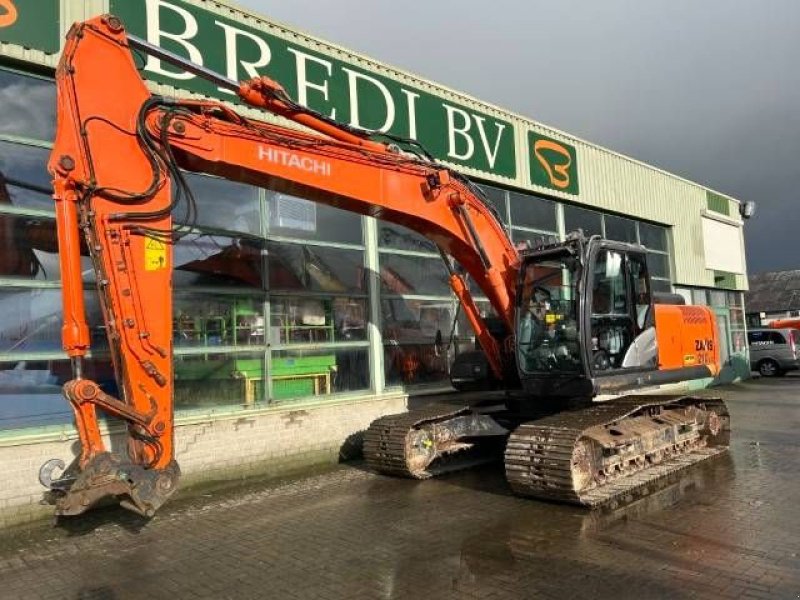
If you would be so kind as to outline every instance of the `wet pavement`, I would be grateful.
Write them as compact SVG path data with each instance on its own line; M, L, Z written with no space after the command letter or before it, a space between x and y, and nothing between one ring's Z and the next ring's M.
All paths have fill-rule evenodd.
M657 493L623 508L595 512L517 498L510 494L499 465L489 465L424 483L372 475L356 463L288 482L250 483L171 502L149 523L119 509L98 510L79 519L0 533L0 598L106 599L161 598L377 599L382 598L800 598L800 393L800 376L771 380L754 380L722 391L731 409L734 435L730 453L660 485Z

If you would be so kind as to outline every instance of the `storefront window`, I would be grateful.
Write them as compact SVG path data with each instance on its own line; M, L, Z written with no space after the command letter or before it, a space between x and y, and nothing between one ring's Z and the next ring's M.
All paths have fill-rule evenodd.
M51 178L47 170L47 163L49 155L48 149L4 141L0 141L0 209L5 205L48 211L54 211L54 203L50 190L52 189Z
M365 298L339 297L322 298L318 297L279 297L273 296L271 302L271 344L325 343L363 341L367 339L367 303Z
M605 236L607 239L629 243L637 243L636 222L632 220L611 215L604 215L605 231Z
M415 256L381 253L380 260L381 291L386 294L403 295L427 295L450 296L449 274L441 258Z
M10 135L46 141L54 140L55 133L56 89L53 81L24 75L0 68L0 104L3 108L0 118L0 135Z
M279 192L267 191L268 205L268 230L270 235L301 239L361 245L363 241L361 218L358 214Z
M431 241L410 229L394 224L384 222L380 222L378 234L378 243L380 247L419 252L438 253L437 246Z
M175 347L244 346L261 345L265 344L265 332L263 310L263 298L252 296L217 295L176 292L174 296L173 313L173 334Z
M288 401L305 397L359 391L369 389L369 366L367 348L331 348L329 349L273 351L271 360L272 398L275 402Z
M564 211L565 229L568 234L579 229L583 230L584 235L588 237L594 235L602 235L602 216L600 213L570 205L564 205Z
M515 244L528 242L531 246L535 246L545 244L557 243L560 239L556 233L550 233L536 232L518 229L512 229L511 234L512 242Z
M650 250L662 251L664 252L668 251L667 244L666 228L639 222L639 229L640 243Z
M509 192L512 225L546 231L557 231L556 212L556 205L553 201L531 195L514 192Z
M73 422L73 413L62 392L62 385L73 378L70 361L66 360L40 361L19 360L0 362L0 430L39 426L68 424ZM113 370L109 359L85 359L83 366L83 375L97 382L106 393L119 397Z
M481 185L480 188L483 192L485 197L485 201L493 208L501 222L504 224L508 224L507 209L507 192L501 189L492 187L487 185Z
M183 355L177 354L174 358L174 379L175 383L174 404L176 409L188 409L211 408L222 406L252 406L265 399L264 389L265 357L264 352L237 352L235 353L218 353Z
M217 229L240 232L253 235L261 235L261 215L258 188L249 185L209 176L187 173L186 178L197 205L197 217L193 225L200 227L209 227ZM177 222L186 224L185 205L179 204L175 209L174 217Z
M364 251L274 242L267 242L267 248L269 259L269 282L271 290L308 291L334 293L366 293L366 271L364 267Z
M226 236L205 234L199 235L191 234L174 245L174 260L175 268L173 279L175 287L200 286L241 286L263 289L263 242L255 238L235 238Z

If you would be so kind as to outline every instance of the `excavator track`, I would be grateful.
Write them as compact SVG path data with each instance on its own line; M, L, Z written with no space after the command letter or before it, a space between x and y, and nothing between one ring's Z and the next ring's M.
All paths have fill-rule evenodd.
M722 399L680 396L647 396L631 395L579 410L561 413L520 425L510 434L505 453L506 475L512 489L517 494L541 499L596 507L645 492L651 482L727 451L731 420L726 406Z
M468 407L455 407L451 405L431 405L408 412L385 416L374 421L365 433L363 448L368 467L384 474L419 479L425 479L451 471L463 469L485 461L478 457L467 455L465 451L475 448L474 444L459 441L458 434L463 432L447 426L475 418L481 419ZM503 436L507 432L498 426L493 435Z

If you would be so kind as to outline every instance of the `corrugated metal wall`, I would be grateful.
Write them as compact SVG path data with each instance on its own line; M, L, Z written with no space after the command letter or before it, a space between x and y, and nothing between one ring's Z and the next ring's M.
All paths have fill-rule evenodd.
M471 176L533 191L565 200L672 226L673 270L675 282L679 284L710 287L714 285L713 272L705 268L702 238L701 217L708 209L706 188L644 164L465 95L375 62L368 58L274 23L268 22L257 16L219 2L203 0L184 0L197 6L263 29L292 43L361 67L451 101L512 122L514 126L517 151L517 178L510 179L463 167L458 168ZM570 144L576 147L580 194L575 196L532 184L530 180L528 146L528 131L533 131ZM65 34L72 22L108 12L109 0L61 0L62 30ZM48 67L55 67L57 57L0 42L0 54ZM729 221L741 226L737 200L718 194L730 202ZM151 89L165 95L185 96L189 94L173 87L152 84ZM736 276L738 289L746 289L746 274Z

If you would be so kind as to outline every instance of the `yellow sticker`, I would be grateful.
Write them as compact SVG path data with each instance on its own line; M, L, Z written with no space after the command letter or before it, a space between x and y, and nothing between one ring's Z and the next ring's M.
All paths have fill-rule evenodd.
M685 355L684 358L684 365L691 365L696 364L697 360L696 356L694 355Z
M167 266L167 250L166 243L152 238L148 238L145 243L145 271L154 271L166 268Z

